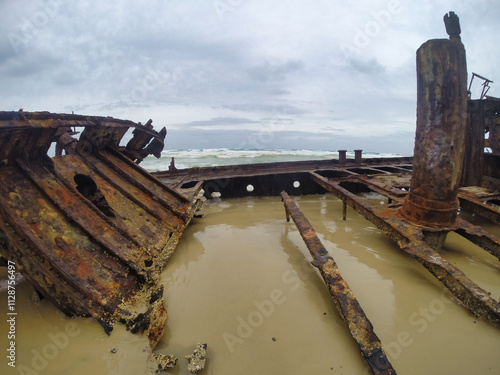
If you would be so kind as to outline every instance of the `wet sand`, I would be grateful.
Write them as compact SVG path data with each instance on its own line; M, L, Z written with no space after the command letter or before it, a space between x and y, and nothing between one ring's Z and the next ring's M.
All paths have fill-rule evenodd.
M204 217L194 221L184 234L162 277L165 288L165 303L168 314L166 332L155 351L179 357L178 366L165 374L188 374L185 356L192 353L198 342L208 343L206 374L359 374L368 373L356 346L335 309L321 277L309 263L311 258L293 222L287 223L280 197L208 201L203 208ZM401 374L500 374L500 330L470 315L426 269L405 254L384 235L355 211L348 209L347 221L342 221L342 202L330 195L296 197L296 201L313 226L370 319L395 369ZM118 323L109 338L98 323L90 319L68 319L46 300L38 301L31 286L23 281L16 289L16 369L8 368L6 355L2 355L0 370L1 374L153 374L146 361L150 351L147 338L129 333ZM500 265L497 259L455 234L448 236L443 255L495 298L500 298ZM0 295L0 344L4 354L8 349L7 294L3 291ZM377 205L383 198L369 194L370 201ZM6 273L2 268L0 277L5 279ZM498 226L490 228L498 233Z

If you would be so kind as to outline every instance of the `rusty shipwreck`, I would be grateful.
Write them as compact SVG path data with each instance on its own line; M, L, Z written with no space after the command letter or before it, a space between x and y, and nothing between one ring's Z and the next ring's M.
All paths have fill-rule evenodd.
M110 118L45 113L0 112L0 251L3 258L13 260L31 284L69 316L94 316L108 332L118 320L134 332L147 332L153 347L161 337L166 319L159 276L181 235L202 202L217 193L224 198L248 196L282 196L287 218L293 218L331 294L333 301L346 322L366 362L374 374L395 374L371 323L340 274L333 259L315 235L314 229L293 202L292 195L331 193L343 201L343 218L349 206L371 221L450 290L465 308L495 326L500 328L500 304L456 267L441 256L439 252L448 232L455 232L500 259L500 239L460 217L461 209L500 224L500 99L482 95L480 99L472 99L468 93L465 50L461 42L458 18L452 11L444 17L449 39L428 40L417 52L417 125L414 157L365 159L357 149L354 159L348 159L344 149L336 160L254 164L220 167L177 169L150 174L136 164L149 154L160 155L166 131L154 132L149 121L146 125ZM384 205L374 206L357 194L370 191L383 195L387 200ZM120 146L121 140L129 128L135 129L134 136L127 146ZM57 148L56 156L48 157L50 146ZM79 139L72 137L75 128L81 132ZM492 82L474 73L474 77Z

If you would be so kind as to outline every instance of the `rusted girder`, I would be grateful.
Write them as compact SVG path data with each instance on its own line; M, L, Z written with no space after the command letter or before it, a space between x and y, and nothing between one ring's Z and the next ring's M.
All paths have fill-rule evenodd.
M487 251L500 260L500 238L497 237L482 229L481 227L473 225L465 220L458 218L457 221L458 227L455 232L466 238L473 243Z
M288 222L291 215L299 231L313 258L312 264L319 270L328 288L337 309L344 320L347 324L351 334L355 340L366 362L374 374L396 374L383 349L380 341L378 337L375 333L372 325L353 293L346 282L341 276L335 261L328 253L317 236L315 231L306 217L299 209L293 200L284 190L281 194L284 204Z
M311 173L313 180L346 203L373 223L399 245L402 250L416 259L440 281L475 315L484 319L494 325L500 328L500 303L490 297L489 293L481 288L471 280L459 269L446 260L426 242L425 228L417 225L404 219L399 213L400 209L384 207L373 207L362 199L340 186L337 182L331 181L315 173ZM493 246L490 241L488 241L488 246ZM459 233L465 235L467 233Z
M480 200L474 198L470 196L461 193L459 194L460 206L463 208L476 214L486 218L500 225L500 210L480 201Z

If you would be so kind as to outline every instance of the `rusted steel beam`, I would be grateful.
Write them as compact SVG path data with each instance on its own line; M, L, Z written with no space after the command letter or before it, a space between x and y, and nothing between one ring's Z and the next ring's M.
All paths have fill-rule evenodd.
M465 209L471 212L486 218L500 225L500 210L497 209L479 200L463 194L459 194L460 206Z
M460 30L458 17L451 11L445 18L448 31L453 30L450 39L436 39L427 41L417 50L417 123L411 189L405 200L401 214L408 220L420 225L438 228L451 226L456 218L459 205L457 197L461 176L465 147L465 134L467 115L467 71L465 51L459 35L454 34Z
M322 244L311 224L287 193L283 191L281 194L284 204L288 222L291 215L299 231L313 258L312 264L319 270L328 288L336 307L344 321L346 322L352 336L355 340L367 364L374 374L396 374L383 349L380 340L374 331L371 323L359 303L354 294L340 274L336 263Z
M142 268L138 263L143 256L134 251L133 243L129 243L123 240L120 233L116 232L108 227L101 225L101 218L98 216L82 203L82 200L78 199L78 194L73 194L62 184L55 175L49 172L49 167L45 167L38 164L28 167L23 161L17 162L25 174L45 195L46 199L49 200L84 232L91 237L108 252L122 261L132 270L148 278L149 270ZM145 256L151 256L146 249Z
M397 231L392 230L392 227L376 214L369 203L357 197L356 195L341 187L339 183L334 181L330 181L326 178L314 172L310 172L311 176L313 180L325 189L340 199L358 212L382 230L397 242L405 240L404 236L400 235ZM357 183L360 180L356 180Z
M473 225L465 220L459 218L457 219L458 227L455 232L461 235L466 238L473 243L487 251L500 260L500 238L489 233L478 226Z
M175 171L164 171L150 173L154 176L160 179L165 179L172 178L179 175L184 177L186 182L198 180L224 179L235 177L245 177L260 176L270 174L279 174L295 172L304 172L326 170L343 170L349 167L354 167L351 162L341 166L338 160L311 160L307 161L283 162L248 164L227 166L207 167L201 167L186 169L179 169ZM381 158L363 159L363 166L382 166L407 165L412 163L412 157L395 157L391 158Z
M387 198L393 202L397 202L401 200L408 193L399 191L399 189L392 188L388 189L381 187L371 179L363 176L357 176L356 180L365 185L375 192Z
M500 328L500 303L490 297L489 293L481 288L471 280L460 270L447 261L436 251L426 243L424 228L406 220L399 214L399 209L385 208L375 208L354 194L343 188L336 182L329 181L325 178L315 173L311 173L313 180L346 203L373 223L399 245L402 250L416 259L440 281L475 315L482 318L495 326Z

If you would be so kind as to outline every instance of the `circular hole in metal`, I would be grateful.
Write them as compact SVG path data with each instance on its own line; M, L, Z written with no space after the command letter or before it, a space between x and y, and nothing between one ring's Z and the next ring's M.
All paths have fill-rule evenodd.
M293 184L294 187L296 188L300 187L300 182L299 181L295 181Z
M253 192L254 190L254 186L250 184L248 186L247 184L246 190L249 192Z

